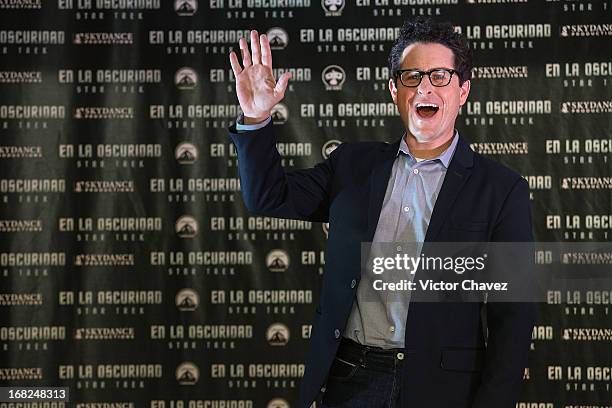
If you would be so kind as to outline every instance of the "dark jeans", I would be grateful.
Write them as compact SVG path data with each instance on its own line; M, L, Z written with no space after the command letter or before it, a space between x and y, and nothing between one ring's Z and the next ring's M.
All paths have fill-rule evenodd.
M404 355L402 349L383 349L375 347L363 346L349 339L343 338L329 372L329 376L322 397L321 408L395 408L399 407L399 391L401 383L401 372Z

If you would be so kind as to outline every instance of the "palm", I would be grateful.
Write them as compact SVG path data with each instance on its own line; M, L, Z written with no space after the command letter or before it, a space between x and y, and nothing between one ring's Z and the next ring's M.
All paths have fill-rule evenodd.
M241 108L246 118L262 120L269 116L272 109L284 96L288 81L291 76L290 73L284 73L276 82L272 73L272 58L268 38L264 35L260 36L253 30L250 35L252 56L248 49L247 41L242 37L239 41L239 45L242 52L242 61L245 68L241 68L238 58L234 52L230 52L230 61L236 81L236 91Z
M270 111L277 102L278 96L275 91L275 82L271 69L261 64L257 64L246 68L236 77L236 90L239 102L245 116L258 117Z

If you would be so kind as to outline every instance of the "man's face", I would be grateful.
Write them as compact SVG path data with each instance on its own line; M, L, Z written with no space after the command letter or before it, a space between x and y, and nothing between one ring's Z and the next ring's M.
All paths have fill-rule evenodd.
M434 87L427 76L423 77L418 87L405 87L397 78L397 86L392 78L389 82L389 88L391 96L399 111L402 120L409 135L414 136L417 142L423 143L422 148L435 148L445 143L454 134L454 125L459 109L466 101L470 90L470 81L465 81L460 87L458 74L454 73L449 85L442 87ZM433 68L455 69L453 52L447 47L441 44L416 42L406 47L402 55L400 69L415 69L423 71L428 71ZM435 104L434 108L423 108L420 104Z

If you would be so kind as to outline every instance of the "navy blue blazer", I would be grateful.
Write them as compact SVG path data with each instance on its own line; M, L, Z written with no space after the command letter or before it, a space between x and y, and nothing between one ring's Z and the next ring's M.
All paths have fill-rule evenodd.
M243 199L248 210L257 215L330 223L320 301L313 318L309 351L300 390L299 408L308 408L324 386L356 296L357 285L350 285L353 278L359 282L361 242L372 242L391 170L401 139L392 144L381 142L361 142L343 143L335 149L327 160L309 169L283 170L271 123L261 129L238 134L233 124L229 129L230 137L236 146ZM482 303L433 303L415 302L410 305L406 323L405 354L400 395L402 407L427 408L514 408L518 389L527 361L533 327L536 317L536 305L526 303L487 303L484 321L489 337L485 343L481 313ZM465 139L460 136L432 213L425 242L533 241L528 183L519 174L473 151Z

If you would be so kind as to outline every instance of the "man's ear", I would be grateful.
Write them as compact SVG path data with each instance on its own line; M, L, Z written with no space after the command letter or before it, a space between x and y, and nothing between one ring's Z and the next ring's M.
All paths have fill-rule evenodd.
M471 86L471 81L469 80L465 80L467 81L464 81L460 88L460 106L463 106L467 100Z
M395 82L393 78L390 78L389 81L389 90L393 101L396 106L397 104L397 90Z

